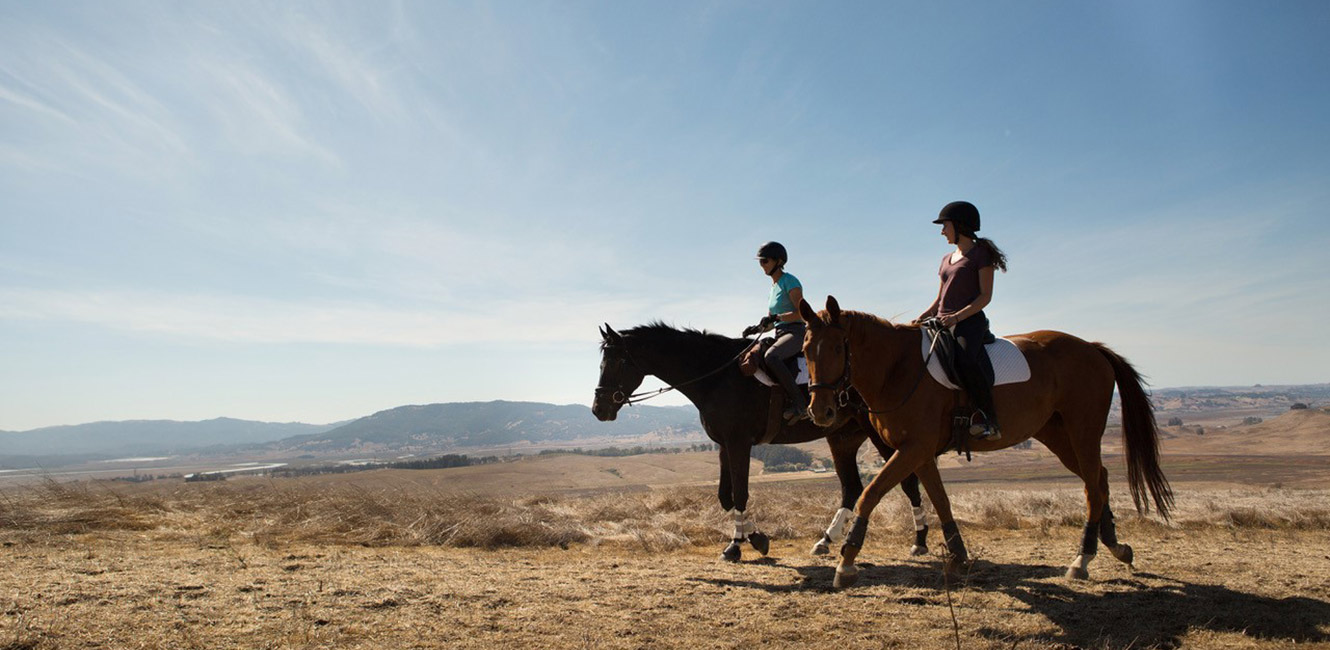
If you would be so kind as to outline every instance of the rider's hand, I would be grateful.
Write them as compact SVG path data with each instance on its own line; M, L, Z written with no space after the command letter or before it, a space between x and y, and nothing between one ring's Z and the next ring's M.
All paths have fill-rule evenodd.
M760 320L759 326L763 328L769 327L779 321L779 317L776 315L769 315Z

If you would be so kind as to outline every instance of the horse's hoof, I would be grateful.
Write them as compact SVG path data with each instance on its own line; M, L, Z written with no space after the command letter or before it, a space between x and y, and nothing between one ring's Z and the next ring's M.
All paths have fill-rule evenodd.
M749 535L748 540L755 550L757 550L761 555L766 556L770 549L770 540L768 536L759 532L754 532Z
M1114 557L1120 561L1128 565L1133 565L1134 555L1132 548L1126 544L1120 544L1110 549L1110 550Z
M837 589L847 588L854 585L857 581L858 577L858 569L854 566L848 566L840 565L836 570L833 582L833 587Z
M912 556L923 556L928 554L928 549L926 545L919 545L917 544L911 547L910 554Z
M968 556L958 556L954 555L949 557L945 566L945 570L951 578L960 578L968 561Z
M1067 569L1067 571L1065 575L1066 579L1083 581L1089 579L1089 575L1088 570L1078 566L1072 566Z
M822 556L830 554L830 545L824 540L814 545L811 551L811 555L818 556Z
M741 547L738 542L731 542L724 550L722 553L722 559L729 562L740 562L742 555Z

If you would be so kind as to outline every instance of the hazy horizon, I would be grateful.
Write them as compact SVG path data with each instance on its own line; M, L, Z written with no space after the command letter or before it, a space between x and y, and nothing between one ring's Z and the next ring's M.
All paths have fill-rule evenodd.
M426 404L403 404L387 407L348 418L323 421L266 421L231 415L221 415L187 420L145 417L116 420L97 420L49 425L23 430L8 430L0 429L0 433L27 433L52 428L73 427L94 424L142 422L167 422L192 423L226 419L267 424L301 424L313 426L325 426L346 423L381 412L404 407L446 403L518 402L548 404L556 406L585 406L589 409L590 401L561 403L496 398L488 400L470 400L463 402L437 402ZM1218 386L1204 386L1146 387L1151 391L1208 390L1235 390L1247 388L1273 389L1306 386L1330 386L1330 381L1312 384L1261 384ZM693 404L645 403L640 406L659 406L675 408L692 408ZM1318 407L1325 405L1313 404Z

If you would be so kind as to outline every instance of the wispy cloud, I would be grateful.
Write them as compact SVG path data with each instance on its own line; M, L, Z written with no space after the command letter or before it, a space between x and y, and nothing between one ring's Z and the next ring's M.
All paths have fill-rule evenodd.
M527 343L556 343L585 341L594 335L593 326L603 320L621 323L635 323L634 314L644 311L643 299L628 300L587 297L577 301L575 310L564 296L491 301L484 304L410 308L390 307L364 302L264 299L245 296L178 294L160 292L0 289L0 320L78 323L127 332L184 339L269 344L334 344L421 347L441 347L488 342Z
M284 30L284 34L291 42L311 55L325 74L334 81L346 96L364 105L377 120L389 120L401 117L402 107L395 90L390 84L389 71L373 65L371 61L372 53L367 47L352 47L354 40L331 34L327 23L316 23L296 15L291 28Z
M36 113L41 117L54 119L69 127L75 125L76 121L66 113L48 104L5 85L0 83L0 101L7 102ZM0 72L12 77L1 65Z
M326 164L340 167L342 163L337 154L306 133L302 111L298 103L279 85L259 70L245 64L211 60L200 63L200 68L205 76L218 82L213 93L216 101L210 103L211 115L224 127L226 144L239 149L242 154L285 154L308 155Z
M0 68L0 110L6 105L20 109L9 111L0 138L29 149L28 157L7 156L8 161L21 169L55 171L80 176L93 169L140 177L159 177L176 173L191 152L184 129L167 105L108 58L99 58L67 40L39 31L19 37L18 47Z

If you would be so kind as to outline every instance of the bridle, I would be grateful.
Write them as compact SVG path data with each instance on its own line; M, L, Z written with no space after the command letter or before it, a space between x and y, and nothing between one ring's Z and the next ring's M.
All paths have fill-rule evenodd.
M837 404L842 408L853 406L864 413L878 415L889 413L898 410L906 404L916 391L927 371L928 364L933 354L938 338L934 336L914 383L910 390L900 402L891 408L883 410L873 410L868 408L866 401L856 403L851 400L849 394L851 379L851 357L849 338L846 334L843 341L844 358L843 371L840 377L834 382L814 382L809 384L809 390L827 389L832 390ZM933 324L933 319L923 322L922 327L941 327ZM845 332L839 324L828 324L823 327L834 328Z
M648 400L683 386L697 382L719 373L739 360L759 339L755 338L734 357L712 371L689 380L651 391L629 394L622 384L615 386L598 385L595 389L594 394L598 399L607 392L613 390L610 396L612 403L620 405L631 405ZM648 374L634 359L625 341L620 340L620 344L616 346L606 343L605 351L615 346L621 348L623 353L625 362L630 363L644 374Z
M827 389L833 391L833 396L840 407L847 407L850 402L849 392L851 373L851 359L847 334L843 343L844 358L842 375L834 382L810 382L809 387L810 392L816 390ZM844 331L839 325L827 325L831 327Z

